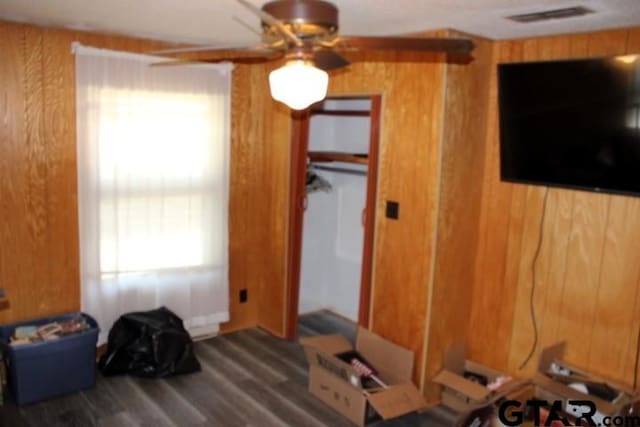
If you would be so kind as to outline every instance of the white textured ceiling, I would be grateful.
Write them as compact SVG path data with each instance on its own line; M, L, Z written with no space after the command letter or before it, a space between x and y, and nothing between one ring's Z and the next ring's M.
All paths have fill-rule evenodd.
M451 28L493 39L503 39L586 31L640 25L640 0L332 0L340 9L341 35L393 35L434 29ZM222 46L251 45L258 41L258 36L234 20L235 15L258 29L258 20L234 0L0 0L0 18L9 20L152 38L171 41L210 44ZM581 5L593 9L596 13L568 19L522 24L506 20L506 16ZM250 0L257 5L262 5L265 0Z

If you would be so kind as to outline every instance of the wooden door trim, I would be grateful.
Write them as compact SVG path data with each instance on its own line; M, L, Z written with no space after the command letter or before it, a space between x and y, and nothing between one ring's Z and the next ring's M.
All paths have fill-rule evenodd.
M287 278L288 298L286 302L285 336L290 339L297 339L298 304L300 287L302 241L304 210L303 203L306 196L306 179L310 116L308 111L302 112L293 112L292 117L290 160L289 225L287 263Z
M371 99L370 132L369 151L367 175L367 191L365 207L364 238L362 260L360 294L359 301L358 324L368 329L370 324L371 291L372 287L373 267L373 254L374 244L377 189L378 177L378 165L380 134L381 116L381 103L382 99L381 95L373 95Z
M302 113L296 113L292 115L292 122L290 168L289 228L288 241L287 264L287 280L288 298L286 302L285 337L289 339L296 339L299 303L301 268L302 240L304 211L302 202L306 196L306 181L307 157L309 138L310 114L308 110ZM382 95L373 95L368 97L372 100L371 111L369 151L369 158L367 174L366 212L364 222L364 235L358 317L358 325L369 328L373 269L373 249L375 238L375 223L378 171L378 164L382 102Z

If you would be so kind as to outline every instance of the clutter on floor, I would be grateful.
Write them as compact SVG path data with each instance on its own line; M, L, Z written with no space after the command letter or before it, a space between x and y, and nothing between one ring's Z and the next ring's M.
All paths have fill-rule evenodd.
M7 371L8 388L18 406L93 387L95 383L95 366L97 338L99 330L97 323L92 317L82 313L74 313L69 315L38 319L14 324L0 326L0 346L3 350Z
M309 392L359 426L363 426L381 419L387 420L426 408L427 405L422 394L412 383L414 357L413 352L394 344L363 328L358 328L355 347L341 335L326 335L307 337L301 339L309 365Z
M165 307L144 312L136 312L123 315L116 321L109 333L106 353L100 358L99 367L103 375L107 376L128 374L143 377L156 378L196 372L200 370L200 366L193 349L193 342L189 334L184 327L182 319Z
M637 415L640 410L640 395L634 390L627 386L579 369L564 361L566 343L562 342L544 349L541 353L537 372L534 378L535 389L533 393L543 393L553 400L562 400L564 404L562 409L570 416L579 416L583 411L580 405L573 405L569 400L587 400L593 403L597 410L593 417L593 421L602 426L606 417L614 418L620 416Z
M504 373L466 359L466 348L462 345L455 345L445 353L443 369L434 377L433 381L442 386L441 397L443 404L459 414L459 425L465 425L466 420L487 420L487 412L483 408L491 408L509 392L520 388L530 382L525 380L517 380Z
M62 337L83 332L91 328L90 326L82 315L79 314L70 319L61 321L54 321L40 326L32 325L25 325L16 327L13 334L10 338L10 346L16 346L58 339Z
M541 353L537 372L532 380L524 382L520 381L510 382L498 387L487 404L483 407L481 390L463 383L454 384L455 379L441 373L437 377L443 386L443 402L450 405L454 396L460 405L475 404L476 408L467 413L457 425L464 426L479 426L520 425L524 426L547 425L560 427L564 425L625 425L628 416L632 420L636 420L640 405L640 396L633 389L571 366L564 359L565 342L544 349ZM465 381L472 381L479 386L490 385L489 380L495 375L481 365L469 365L467 360L464 373ZM448 354L449 364L452 356Z

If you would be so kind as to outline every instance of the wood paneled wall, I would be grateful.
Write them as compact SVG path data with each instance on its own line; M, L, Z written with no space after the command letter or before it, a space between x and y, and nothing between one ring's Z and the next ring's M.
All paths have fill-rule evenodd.
M331 75L330 95L383 94L383 106L371 317L372 330L417 352L416 381L424 384L439 367L443 350L466 335L471 358L516 373L532 339L528 312L532 263L541 224L545 188L499 182L496 75L490 56L497 62L606 55L640 50L640 29L599 33L491 43L478 40L477 62L466 68L444 64L438 55L372 54L356 56L352 68ZM138 52L150 51L161 45L147 41L0 22L0 286L7 289L11 307L0 313L0 323L79 309L78 242L76 188L74 64L69 45L74 39L93 46ZM570 361L631 384L637 334L640 324L640 264L636 260L640 247L640 199L550 188L544 219L541 251L537 261L535 303L541 330L539 348L561 339L568 339ZM224 330L260 325L281 336L285 326L288 177L291 121L288 110L270 99L266 82L272 64L236 67L233 91L230 251L231 319ZM400 202L399 221L384 218L385 200ZM249 290L249 302L238 302L239 289ZM535 363L529 363L524 372L531 372Z
M278 333L282 328L284 314L272 312L269 307L279 307L285 291L283 287L277 285L284 275L286 246L279 238L285 231L287 218L286 213L288 172L287 167L289 143L287 137L278 137L278 132L286 132L289 126L288 112L275 109L268 91L266 69L261 66L238 65L234 72L232 132L232 155L231 170L232 182L230 202L230 281L231 321L222 327L224 332L257 325L260 313L263 327ZM243 289L248 291L247 303L239 303L239 292Z
M452 346L466 342L469 328L469 318L472 302L473 269L478 238L478 221L481 204L481 192L478 183L482 181L488 111L486 102L489 94L493 50L491 41L458 33L452 32L450 36L471 37L476 45L473 62L463 65L449 64L446 71L445 96L441 161L438 189L439 195L435 255L431 261L434 265L433 277L429 285L432 295L427 311L427 343L424 350L425 366L423 382L427 396L437 399L439 388L429 381L442 367L444 353Z
M0 311L0 323L74 311L80 309L75 118L75 66L70 44L75 40L91 46L142 53L161 48L164 44L145 40L0 22L0 201L0 287L6 289L10 307ZM265 142L263 121L255 119L257 111L264 110L264 71L239 65L234 72L232 110L232 158L230 206L230 278L232 285L231 321L226 328L237 329L257 325L259 298L253 297L243 306L238 303L237 290L245 288L254 296L280 273L270 253L269 245L280 245L271 238L284 227L280 213L272 202L280 190L284 165L278 166L269 144ZM280 224L277 230L269 228L272 223Z
M640 318L640 262L640 198L499 182L497 93L494 66L491 85L482 194L474 286L474 295L468 343L471 356L477 361L515 373L528 374L534 371L540 349L561 340L568 341L568 360L577 365L632 385ZM504 62L589 57L640 52L640 28L578 35L498 42L494 44L496 62ZM534 269L535 273L534 304L540 335L533 359L519 372L519 366L525 359L533 340L529 308ZM533 263L539 240L541 244L537 262Z
M0 50L2 57L0 64L0 203L0 286L6 288L10 305L9 309L0 312L0 321L11 321L44 315L79 310L78 234L76 196L75 133L73 82L73 63L70 59L70 44L62 45L63 33L28 26L0 23Z
M352 55L353 66L331 74L329 92L331 96L383 94L383 106L378 189L376 216L371 326L374 331L416 352L418 356L422 354L425 332L428 289L432 264L425 261L432 258L435 232L441 132L444 96L444 63L439 55L385 54ZM264 228L264 240L255 240L256 250L265 261L258 271L251 272L253 279L259 282L259 324L279 335L284 334L284 316L287 296L285 268L287 232L288 170L291 118L285 108L271 100L266 89L268 71L279 64L271 64L263 67L255 66L252 71L261 76L252 89L254 98L246 101L265 106L264 114L255 118L264 122L263 156L268 157L263 176L269 204L257 208L254 219L260 220ZM384 208L386 199L400 202L400 219L396 221L384 218ZM416 381L421 380L422 359L417 356ZM253 190L256 195L262 190L259 186Z
M416 361L414 380L419 383L424 364L420 357L424 349L427 312L430 297L429 286L433 265L429 261L433 258L437 211L439 168L444 100L444 82L446 66L441 55L423 55L392 54L379 56L363 55L362 62L355 63L351 71L333 77L330 90L332 94L382 93L382 112L373 265L372 300L370 310L370 324L373 331L415 352ZM385 218L385 205L388 200L399 202L399 220Z

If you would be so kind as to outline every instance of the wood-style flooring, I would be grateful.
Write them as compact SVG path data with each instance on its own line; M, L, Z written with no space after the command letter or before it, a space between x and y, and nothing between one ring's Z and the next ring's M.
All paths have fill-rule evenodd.
M261 427L278 426L349 427L354 425L307 392L307 365L302 348L298 343L276 338L259 329L251 329L220 336L196 343L195 348L203 369L199 373L162 379L144 379L126 376L105 378L98 374L96 388L34 404L20 407L8 402L0 408L0 427L99 426L103 427L226 426L252 426ZM355 327L341 319L319 313L301 317L298 330L301 336L338 331L351 339L355 336ZM393 420L376 424L376 426L447 426L453 424L453 413L439 409L430 413L412 414Z

